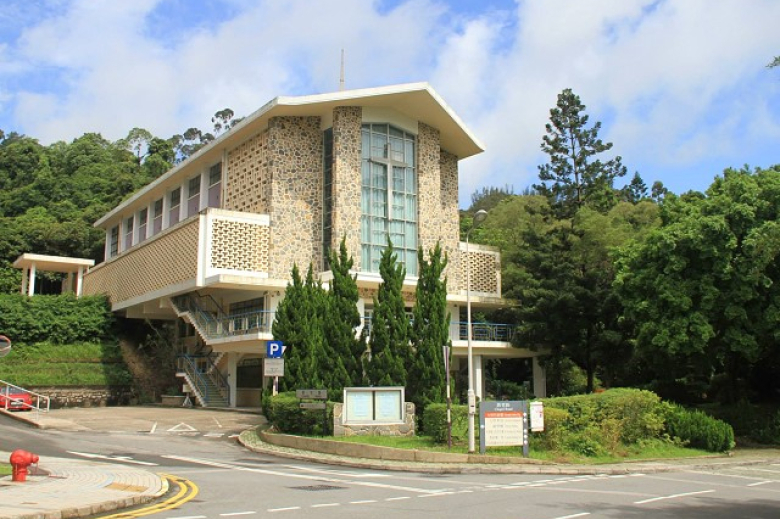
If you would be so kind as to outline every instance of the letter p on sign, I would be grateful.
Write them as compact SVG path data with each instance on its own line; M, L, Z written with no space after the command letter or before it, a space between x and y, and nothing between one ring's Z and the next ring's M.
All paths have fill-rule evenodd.
M282 341L267 341L267 350L266 354L267 358L281 358L284 350Z

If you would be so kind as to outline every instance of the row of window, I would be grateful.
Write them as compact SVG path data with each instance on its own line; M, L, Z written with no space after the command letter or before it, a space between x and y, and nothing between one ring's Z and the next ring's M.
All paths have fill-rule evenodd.
M158 234L164 229L177 224L180 220L194 215L204 208L209 207L220 207L221 193L222 163L214 165L206 172L191 178L183 185L169 191L165 197L154 200L150 206L144 207L134 214L123 219L121 224L110 229L107 242L107 254L109 258L118 255L120 247L120 225L123 238L122 250L126 250L139 243ZM201 186L204 178L208 178L207 198L205 206L201 206ZM182 207L182 188L186 188L187 198L186 207Z

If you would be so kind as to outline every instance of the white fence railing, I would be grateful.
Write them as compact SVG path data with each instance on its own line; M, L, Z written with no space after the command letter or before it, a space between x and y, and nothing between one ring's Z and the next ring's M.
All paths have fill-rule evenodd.
M50 398L7 382L0 379L0 408L7 411L14 410L35 410L39 412L48 412L50 408Z

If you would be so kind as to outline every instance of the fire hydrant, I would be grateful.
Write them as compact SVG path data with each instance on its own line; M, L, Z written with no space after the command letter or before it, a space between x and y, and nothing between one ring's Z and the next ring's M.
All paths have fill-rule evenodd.
M25 450L17 449L10 454L10 462L12 466L12 481L17 482L24 482L28 473L28 466L39 462L39 456Z

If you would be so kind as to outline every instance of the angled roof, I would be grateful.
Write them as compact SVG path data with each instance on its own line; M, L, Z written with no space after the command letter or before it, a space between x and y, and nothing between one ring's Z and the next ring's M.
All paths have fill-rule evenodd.
M422 122L439 130L442 148L462 159L482 152L485 148L455 113L433 89L428 83L421 82L372 88L349 90L305 96L282 96L275 98L244 119L231 129L223 133L213 141L154 181L135 193L96 222L95 227L104 226L141 200L152 196L156 198L163 196L171 178L192 174L192 171L220 161L224 150L229 150L266 128L270 118L280 116L325 116L338 106L354 106L390 108L412 119Z

